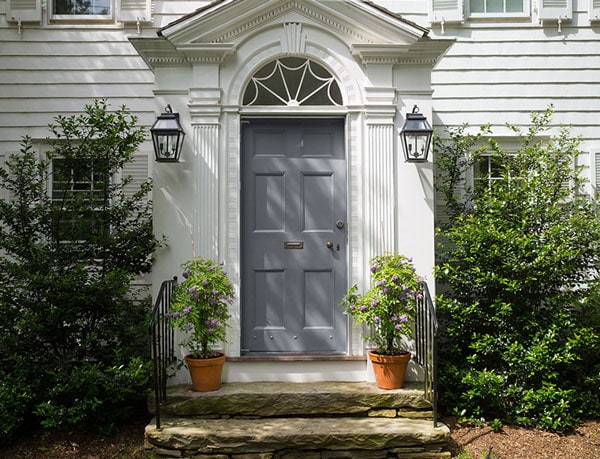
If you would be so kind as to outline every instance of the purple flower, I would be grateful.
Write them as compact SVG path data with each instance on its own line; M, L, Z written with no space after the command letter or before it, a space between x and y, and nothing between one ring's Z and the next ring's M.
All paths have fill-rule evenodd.
M404 323L408 322L408 317L407 315L403 315L399 317L400 322Z
M395 282L399 280L399 277L396 275L395 274L392 278L392 282L393 281Z
M167 319L171 317L171 314L169 312L165 312L164 315L165 319L166 317Z
M367 309L367 307L363 305L360 307L360 311L364 311L363 312Z
M370 269L371 272L373 273L377 272L378 268L377 266L371 266Z
M212 292L213 295L216 296L219 294L219 291L215 289L213 289Z
M180 313L178 312L174 312L172 315L173 318L178 318L180 317Z
M214 334L214 329L210 328L207 329L207 334L211 335Z
M206 280L204 280L203 282L202 280L202 285L205 286L206 286L210 283Z
M218 327L220 325L220 321L216 319L215 319L211 321L211 325L214 327Z
M376 283L377 286L381 286L386 284L386 280L384 279L380 280Z
M183 278L186 279L189 277L189 273L187 272L183 272L182 275Z
M373 319L374 324L375 323L379 323L381 320L381 318L377 316L376 315Z
M185 308L184 307L183 311L185 314L189 314L189 312L190 312L192 308L193 307L189 306Z
M349 307L350 311L354 311L356 310L356 306L354 305L352 305Z
M186 325L188 330L192 330L194 327L193 323L189 322L188 321L187 325Z
M196 286L193 286L189 288L188 291L190 293L196 292L197 288Z
M375 307L380 303L379 300L376 299L372 301L371 304L372 307Z
M382 290L383 293L386 294L389 292L389 289L386 287L385 286Z
M192 296L194 300L198 300L200 296L201 295L197 292L195 292Z
M394 328L397 330L401 330L402 329L402 325L400 324L396 324Z
M408 290L408 286L407 286L404 284L402 284L401 289L404 291Z

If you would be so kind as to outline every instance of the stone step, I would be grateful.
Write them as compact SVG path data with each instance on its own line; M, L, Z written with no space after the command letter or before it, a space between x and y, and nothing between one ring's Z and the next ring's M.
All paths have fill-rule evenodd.
M212 419L188 417L165 417L162 422L162 429L158 431L153 423L146 427L146 447L149 457L173 457L203 459L322 459L345 458L351 459L366 458L373 459L396 458L429 459L449 458L450 454L444 450L449 438L449 429L443 425L434 426L431 421L399 418L347 417L312 417L251 419L229 418Z
M378 389L373 383L363 382L354 383L328 382L295 383L283 382L255 382L253 383L224 383L218 391L210 392L192 392L189 386L176 386L168 388L167 401L161 407L161 414L174 416L228 417L243 416L265 417L320 416L361 416L404 417L425 419L433 417L431 403L425 399L422 383L407 383L403 389L393 390ZM149 397L149 409L154 412L154 398Z

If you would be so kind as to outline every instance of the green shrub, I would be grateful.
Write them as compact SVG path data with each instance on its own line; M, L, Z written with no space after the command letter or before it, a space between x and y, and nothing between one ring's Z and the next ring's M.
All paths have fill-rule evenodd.
M27 415L30 405L31 395L28 387L21 382L16 380L13 376L0 372L0 418L2 421L0 424L0 445L10 440L14 432L24 421Z
M546 139L542 134L548 130L552 113L548 111L532 117L532 126L525 134L513 127L522 142L516 152L506 152L495 140L487 138L488 128L475 135L466 134L465 127L450 132L448 138L437 140L439 183L448 203L449 223L439 230L442 260L437 267L437 277L448 291L436 300L443 327L441 347L441 374L442 402L445 408L469 419L492 419L555 430L565 430L577 424L583 416L598 416L600 376L600 330L598 316L598 275L600 264L600 222L597 203L582 192L584 182L577 164L579 142L565 127L555 136ZM491 155L497 168L495 180L483 180L473 185L465 180L466 173L485 155Z
M132 158L144 138L143 129L136 127L136 119L123 107L111 113L105 101L96 101L81 114L67 117L59 116L51 126L50 150L45 157L35 152L29 138L23 139L21 153L10 156L5 169L0 168L0 187L8 192L11 201L0 201L0 291L0 374L8 374L17 385L2 386L2 391L29 391L24 412L15 411L10 431L18 426L18 421L36 415L44 426L55 427L74 423L96 421L108 428L128 413L119 406L143 400L150 379L146 325L150 306L150 300L135 297L130 287L134 277L151 269L153 253L158 243L152 232L151 203L147 198L151 183L145 182L134 192L124 192L133 188L130 176L118 182L112 180ZM93 188L80 185L94 182ZM48 183L56 186L48 193ZM4 404L7 410L14 406Z

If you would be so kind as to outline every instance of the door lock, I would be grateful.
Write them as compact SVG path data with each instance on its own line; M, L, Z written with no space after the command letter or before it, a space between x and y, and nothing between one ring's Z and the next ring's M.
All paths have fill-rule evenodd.
M343 229L345 225L343 221L339 220L336 223L336 227L339 229Z

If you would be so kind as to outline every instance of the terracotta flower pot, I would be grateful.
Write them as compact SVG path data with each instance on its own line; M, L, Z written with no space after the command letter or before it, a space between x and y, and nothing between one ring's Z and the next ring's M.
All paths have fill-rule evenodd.
M215 358L199 359L193 358L189 355L185 357L185 360L189 370L192 381L193 391L203 392L214 391L220 388L222 371L225 360L225 354L221 354Z
M407 366L410 359L410 353L407 352L399 355L382 355L373 351L369 351L369 356L372 363L377 387L383 389L398 389L403 387Z

